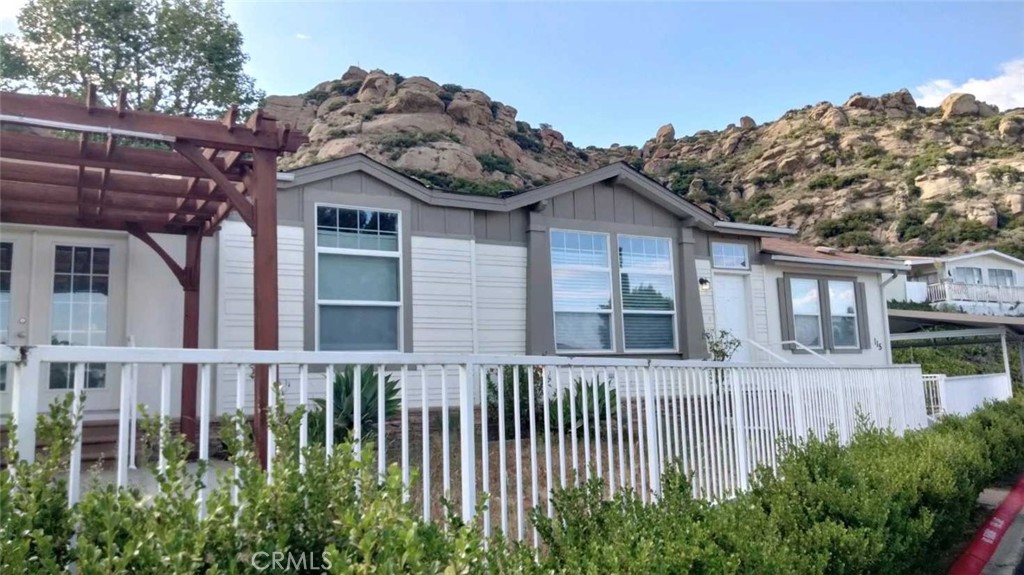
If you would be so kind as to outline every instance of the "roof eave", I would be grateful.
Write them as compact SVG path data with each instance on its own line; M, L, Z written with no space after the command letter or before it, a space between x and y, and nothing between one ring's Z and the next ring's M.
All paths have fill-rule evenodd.
M814 266L822 266L837 267L847 269L859 269L875 271L909 271L909 266L895 263L889 264L882 263L860 262L845 260L829 260L796 256L791 256L780 254L771 254L771 258L773 262Z

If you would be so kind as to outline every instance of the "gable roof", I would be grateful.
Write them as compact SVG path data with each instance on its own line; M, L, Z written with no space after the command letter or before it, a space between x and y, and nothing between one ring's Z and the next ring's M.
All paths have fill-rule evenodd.
M617 162L592 171L507 197L495 197L458 193L430 188L415 179L405 175L361 153L357 153L341 158L303 167L287 173L293 177L278 181L278 189L287 189L305 185L353 172L363 172L429 205L489 211L506 212L523 208L602 181L614 180L657 205L683 219L693 221L704 230L735 234L769 236L774 235L783 236L795 234L795 230L765 226L754 226L724 221L674 193L657 182L623 162Z
M994 256L1011 262L1017 265L1024 266L1024 260L1019 259L994 249L989 249L981 251L947 257L934 258L947 263L971 258L981 256Z
M849 268L861 268L881 270L908 270L909 266L897 259L848 253L834 250L821 251L816 247L784 239L765 237L761 242L762 252L772 255L773 261L842 267Z

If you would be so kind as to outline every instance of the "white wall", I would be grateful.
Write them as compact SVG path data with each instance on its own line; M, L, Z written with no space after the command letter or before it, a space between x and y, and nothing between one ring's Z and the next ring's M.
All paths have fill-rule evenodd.
M481 353L513 353L524 354L526 350L526 321L527 251L526 247L477 243L476 248L476 259L477 351Z
M226 349L253 349L254 320L253 281L253 240L249 228L242 222L226 221L217 235L219 254L216 297L217 305L216 347ZM303 228L291 226L278 226L279 336L279 348L283 350L303 350L304 333L303 294ZM235 408L235 369L223 367L218 370L214 405L218 413L233 412ZM285 386L285 398L294 402L298 394L296 385L298 374L297 367L283 366L279 378ZM246 411L251 411L253 403L251 380L246 385L249 391L244 403Z
M473 272L473 242L466 240L413 236L411 240L412 296L413 350L417 352L433 352L472 353L474 344Z
M946 263L944 274L946 280L953 280L953 269L957 267L970 267L981 268L982 272L982 284L989 284L988 270L993 268L1013 270L1015 285L1024 286L1024 267L1011 261L1001 257L989 254L983 255L974 255Z
M734 270L718 271L713 269L710 261L705 259L696 259L697 274L698 278L707 278L711 281L709 289L698 289L700 299L705 331L714 331L718 329L714 300L715 278L716 274L741 275L744 279L749 299L748 320L749 338L771 349L772 338L769 331L768 315L777 307L766 299L766 280L765 267L760 265L752 265L748 272ZM749 351L750 361L760 362L773 360L770 356L755 346L751 346L748 342L742 342ZM778 342L779 337L773 339Z

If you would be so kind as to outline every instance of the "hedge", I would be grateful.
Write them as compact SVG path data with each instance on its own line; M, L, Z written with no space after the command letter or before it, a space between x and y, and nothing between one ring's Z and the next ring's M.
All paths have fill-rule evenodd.
M41 421L38 434L49 446L34 464L17 463L12 473L0 473L0 573L59 573L73 560L79 573L237 573L318 572L353 573L936 573L938 560L961 539L975 509L977 494L995 479L1024 469L1024 402L1020 398L989 406L967 417L948 417L926 430L900 436L864 426L847 447L832 436L784 446L778 473L758 469L747 493L715 504L690 498L691 486L679 469L667 470L659 503L645 506L636 495L625 491L608 500L599 479L554 494L555 520L537 513L531 518L543 541L541 552L491 537L451 516L441 524L423 524L411 504L403 500L401 473L394 466L380 483L373 464L340 447L329 461L316 449L305 452L305 473L299 473L297 437L298 414L274 413L271 418L279 446L271 486L254 459L250 441L234 437L244 420L237 416L227 422L224 440L241 469L238 505L231 500L228 476L209 495L207 517L200 519L194 493L201 477L185 465L187 450L180 438L165 436L166 473L158 477L158 493L146 496L135 489L91 486L72 510L66 507L66 468L73 428L69 401L56 403ZM252 558L285 548L295 556L316 557L322 561L280 570L255 568ZM158 433L157 422L148 420L150 438ZM76 545L70 545L75 525L79 531Z

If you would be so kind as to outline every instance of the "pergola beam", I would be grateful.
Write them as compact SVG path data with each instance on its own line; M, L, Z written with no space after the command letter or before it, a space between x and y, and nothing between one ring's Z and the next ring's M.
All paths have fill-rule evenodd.
M216 184L218 189L227 196L233 207L251 228L254 224L253 205L213 164L210 160L206 158L198 147L189 142L179 140L174 143L174 149L194 164L201 170Z
M206 120L164 115L159 113L133 110L122 115L114 108L94 108L90 110L84 105L72 99L3 92L3 114L5 122L35 125L31 120L37 118L44 118L51 122L60 122L88 128L97 133L107 133L111 130L115 130L190 140L201 146L236 150L247 152L253 149L268 149L293 152L306 140L301 136L292 135L284 141L279 141L278 131L259 131L239 125L227 131L222 124Z
M87 188L98 189L102 187L108 191L127 194L179 199L185 191L187 180L183 178L146 176L137 173L112 171L104 178L99 170L87 169L82 177L82 185ZM74 167L0 159L0 178L4 183L11 182L40 183L54 185L75 187L78 183L78 169ZM226 201L226 196L215 190L215 186L210 180L202 179L195 185L196 190L214 201L221 202Z

